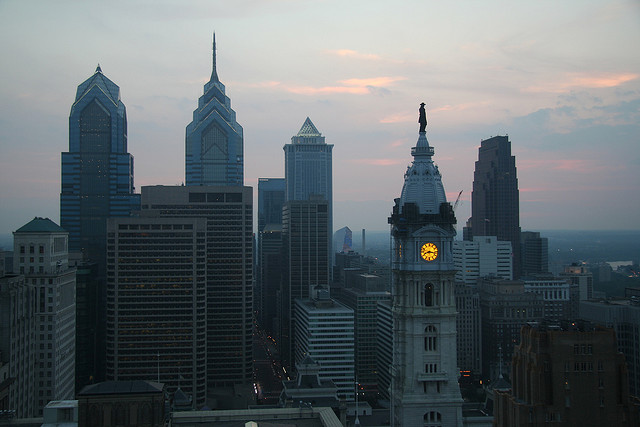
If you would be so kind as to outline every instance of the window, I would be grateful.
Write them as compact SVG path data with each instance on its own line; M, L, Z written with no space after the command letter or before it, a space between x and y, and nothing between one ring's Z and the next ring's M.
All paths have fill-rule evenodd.
M428 307L433 305L433 284L429 283L424 286L424 305Z
M437 329L432 325L428 325L425 329L425 351L437 351Z

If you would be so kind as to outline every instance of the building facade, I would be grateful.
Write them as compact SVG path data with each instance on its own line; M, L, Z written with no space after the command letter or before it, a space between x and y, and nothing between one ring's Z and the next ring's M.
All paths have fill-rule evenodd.
M512 252L511 243L507 241L500 241L494 236L474 236L472 241L454 241L453 248L454 265L457 271L456 276L456 281L465 283L474 286L479 278L492 275L509 281L513 278L512 269L513 265L512 260Z
M354 342L354 312L349 308L329 298L327 291L319 291L316 297L309 299L295 299L295 355L296 363L300 363L309 355L320 365L319 380L331 380L337 388L338 397L351 401L355 399L354 390L355 373L354 360L355 347Z
M512 386L511 393L496 391L494 427L506 427L554 425L589 426L638 426L638 407L631 403L624 357L616 348L615 335L611 329L595 328L586 325L569 329L546 325L528 324L522 327L520 342L513 355Z
M204 85L204 94L198 99L198 107L193 113L193 119L186 129L185 173L187 186L200 185L235 185L242 186L244 182L243 167L244 162L243 153L243 130L236 120L236 113L231 107L231 100L225 93L225 87L218 78L216 63L216 46L214 33L213 40L213 57L212 72L209 82Z
M36 354L37 366L35 379L37 394L35 401L38 416L42 414L42 410L50 400L65 400L74 398L75 388L75 345L76 311L75 301L76 285L76 269L69 267L68 257L69 233L47 218L37 217L14 232L14 271L24 274L26 282L35 289L35 314L38 330L33 332L36 337Z
M513 278L518 279L521 273L519 209L519 195L515 161L515 156L511 156L511 143L507 136L497 136L482 141L479 150L478 162L476 160L472 196L472 217L470 218L471 232L472 236L495 236L501 241L511 241L513 256Z
M196 410L206 405L207 356L206 289L206 218L175 218L143 217L139 218L116 218L108 220L107 282L107 381L129 381L142 380L164 382L169 393L175 393L178 388L191 397Z
M393 352L391 399L391 426L462 426L462 400L459 387L456 351L456 311L454 293L455 270L452 251L456 220L451 205L447 202L440 173L432 158L434 151L426 138L426 114L421 106L421 129L416 146L412 148L413 161L406 171L401 197L396 199L390 219L392 244Z
M593 274L586 266L578 263L573 263L564 267L564 271L559 274L560 277L577 286L579 290L579 297L580 301L586 301L593 298Z
M285 272L282 280L280 318L280 352L283 365L291 370L295 362L295 319L293 315L296 299L309 299L312 295L312 291L316 288L329 289L330 280L329 229L329 210L327 200L322 196L312 196L307 200L294 200L286 202L283 209L283 226L282 231L283 259Z
M544 237L541 237L539 232L522 231L521 236L522 276L527 276L539 274L549 274L548 249L548 239Z
M207 370L208 394L225 397L241 394L245 396L247 390L252 389L253 377L253 352L252 348L253 310L253 192L251 187L231 186L149 186L142 188L142 215L166 218L205 218L207 231L205 236L206 250ZM239 387L245 391L232 394L228 391Z

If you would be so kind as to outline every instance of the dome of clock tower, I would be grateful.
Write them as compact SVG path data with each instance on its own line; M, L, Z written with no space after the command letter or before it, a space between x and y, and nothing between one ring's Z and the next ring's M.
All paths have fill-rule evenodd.
M412 148L412 154L414 160L407 170L404 176L404 183L399 204L401 212L405 203L416 203L420 214L438 214L441 204L447 201L440 173L432 158L434 151L433 147L430 147L426 136L426 132L420 132L416 146Z

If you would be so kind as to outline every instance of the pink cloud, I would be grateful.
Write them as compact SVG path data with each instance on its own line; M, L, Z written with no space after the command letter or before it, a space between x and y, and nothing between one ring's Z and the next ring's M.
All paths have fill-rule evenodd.
M576 88L605 88L616 87L630 81L638 79L640 75L635 73L603 74L596 74L590 75L573 73L567 75L562 81L550 82L535 86L531 86L524 89L524 92L547 92L558 93L567 92Z
M412 122L416 120L416 113L407 114L409 113L396 113L398 114L393 114L380 119L379 123L401 123Z
M398 81L407 79L404 77L391 77L384 76L362 79L356 78L348 79L339 81L343 86L326 86L322 87L304 86L296 86L278 85L291 93L306 95L329 94L354 94L361 95L371 93L370 87L384 87Z
M402 161L397 159L383 159L363 158L358 159L354 159L349 162L353 163L374 166L392 166L397 165L402 163Z
M378 55L374 54L367 54L348 49L339 49L335 50L327 50L327 53L332 54L337 56L354 58L358 59L375 60L379 60L383 59Z

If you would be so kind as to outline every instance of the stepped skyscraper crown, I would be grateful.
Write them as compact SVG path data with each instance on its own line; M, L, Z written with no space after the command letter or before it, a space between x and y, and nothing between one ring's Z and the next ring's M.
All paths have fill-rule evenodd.
M236 113L231 107L230 98L225 95L225 87L220 81L217 73L215 33L213 39L213 58L211 79L204 85L204 94L198 99L198 107L193 113L193 121L186 127L186 144L185 161L186 185L243 185L243 129L236 121Z

